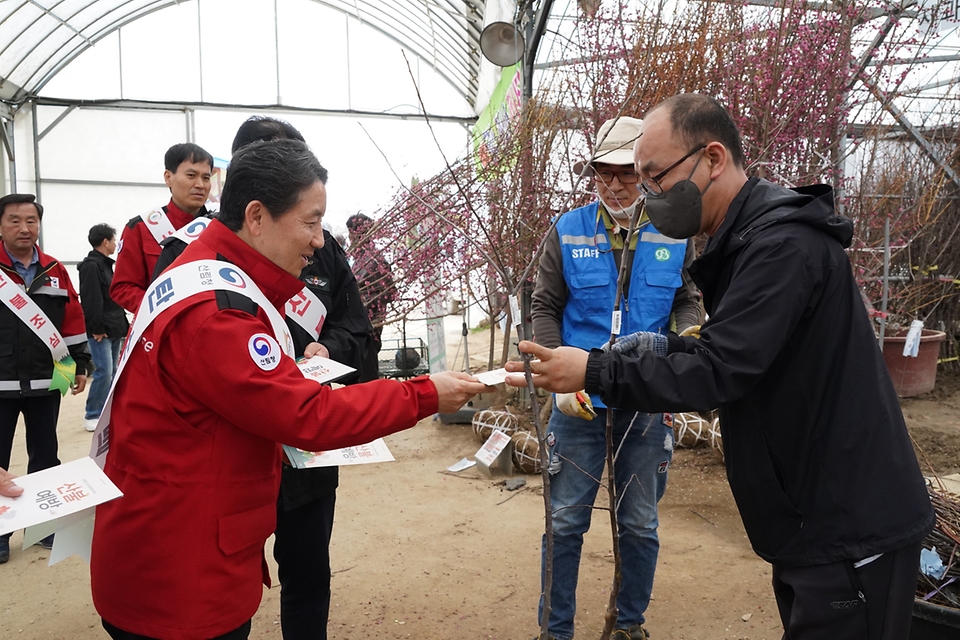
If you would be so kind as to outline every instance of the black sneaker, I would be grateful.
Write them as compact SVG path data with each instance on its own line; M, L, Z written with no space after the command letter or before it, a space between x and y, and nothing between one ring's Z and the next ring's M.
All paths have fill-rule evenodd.
M0 536L0 564L8 562L10 557L9 539L10 537L9 535Z
M55 534L51 534L41 540L37 543L45 549L50 550L53 548Z

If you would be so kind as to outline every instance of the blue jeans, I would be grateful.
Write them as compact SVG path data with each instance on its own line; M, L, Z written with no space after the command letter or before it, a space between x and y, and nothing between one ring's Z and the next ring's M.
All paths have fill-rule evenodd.
M112 339L105 337L98 342L88 333L88 345L93 363L95 368L88 392L85 408L85 419L97 419L102 411L116 371L119 356L124 338Z
M615 475L619 501L617 510L621 559L622 580L617 600L619 615L615 628L624 628L645 622L644 614L649 604L659 549L657 504L666 489L667 471L673 454L673 432L671 426L663 425L663 415L614 410L614 449L620 448L615 461ZM549 633L560 640L573 638L577 586L583 536L590 526L593 505L605 464L605 437L606 409L598 409L598 416L589 422L563 414L555 406L548 427L547 443L550 450L550 485L553 516L553 572ZM546 557L546 539L544 535L542 547L542 564ZM538 618L542 621L543 600L541 596Z

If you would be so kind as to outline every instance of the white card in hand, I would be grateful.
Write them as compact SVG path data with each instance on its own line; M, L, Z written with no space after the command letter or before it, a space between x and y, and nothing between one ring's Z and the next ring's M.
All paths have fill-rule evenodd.
M481 382L489 386L494 386L503 383L508 375L512 375L503 368L477 374L474 376Z

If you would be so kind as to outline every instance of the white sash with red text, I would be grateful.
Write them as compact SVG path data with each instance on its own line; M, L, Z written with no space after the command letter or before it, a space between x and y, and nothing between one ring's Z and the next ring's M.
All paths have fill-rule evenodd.
M54 362L60 361L69 354L67 345L53 323L47 317L42 310L25 291L22 285L8 278L0 271L0 298L5 306L35 334L39 337L51 352Z
M142 214L141 218L152 235L158 244L167 237L174 234L176 230L166 214L162 209L156 209L146 214Z
M325 305L308 287L304 286L302 290L285 303L285 314L312 336L313 340L318 340L327 312Z

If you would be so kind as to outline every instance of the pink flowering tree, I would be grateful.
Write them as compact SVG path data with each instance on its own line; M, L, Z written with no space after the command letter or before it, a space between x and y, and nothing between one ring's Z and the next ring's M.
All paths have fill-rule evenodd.
M864 2L815 3L798 0L775 0L762 7L739 0L650 6L621 1L590 4L590 14L565 22L552 57L570 62L539 74L537 91L508 129L498 132L497 151L480 166L469 154L450 162L447 170L404 191L380 213L375 240L389 247L402 297L392 308L394 319L417 314L423 300L437 290L464 283L492 319L505 308L505 299L533 280L541 246L555 216L595 198L594 185L574 172L574 162L588 158L599 124L618 115L640 116L665 98L685 91L712 94L728 106L742 133L749 173L791 186L827 182L837 187L840 210L855 220L857 236L850 255L869 299L876 301L884 222L890 228L893 272L900 279L891 303L905 317L956 318L960 271L957 210L958 184L949 171L960 170L954 125L942 126L936 138L925 134L929 149L905 133L909 118L895 102L909 76L902 59L922 60L937 39L934 31L919 29L901 9L885 14ZM602 638L609 637L616 615L615 601L620 579L617 565ZM956 121L956 103L945 100L935 106L944 122ZM548 476L544 470L544 493L548 539L551 525ZM614 558L618 558L616 514L611 512ZM533 420L544 443L535 393ZM610 504L616 503L616 488L609 483ZM490 365L495 364L491 340Z

